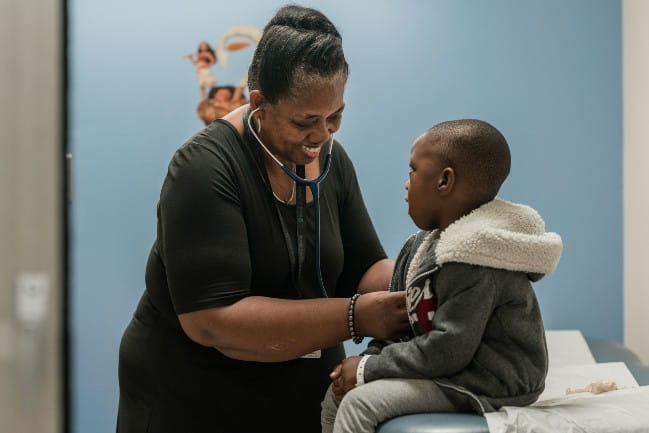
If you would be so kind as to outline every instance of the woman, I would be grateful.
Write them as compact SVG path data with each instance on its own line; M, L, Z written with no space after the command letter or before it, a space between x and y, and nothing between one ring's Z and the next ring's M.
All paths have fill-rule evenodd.
M342 340L367 336L394 338L405 333L408 327L403 292L385 292L394 263L387 260L365 208L352 164L333 136L340 126L348 69L337 30L321 12L296 6L282 7L266 27L249 70L250 102L209 125L180 148L171 161L158 206L158 233L146 269L146 290L123 337L120 352L120 399L118 432L320 432L320 402L329 383L329 374L344 356ZM311 190L296 185L277 163L298 171L304 166L304 178L317 178L325 168L331 144L331 166L314 200ZM321 245L315 246L315 207L321 216ZM316 268L316 252L321 251L321 266Z

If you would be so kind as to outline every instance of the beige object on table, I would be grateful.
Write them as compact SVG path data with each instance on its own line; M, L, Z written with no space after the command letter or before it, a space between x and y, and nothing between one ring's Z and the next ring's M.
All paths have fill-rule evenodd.
M578 388L569 388L565 390L566 395L571 394L582 393L586 392L594 394L600 394L602 393L620 389L615 382L611 381L596 381L598 382L593 382L584 387Z

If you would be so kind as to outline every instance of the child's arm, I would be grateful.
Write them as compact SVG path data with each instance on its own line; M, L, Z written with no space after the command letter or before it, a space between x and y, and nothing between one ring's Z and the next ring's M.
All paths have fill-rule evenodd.
M332 381L332 390L337 399L341 400L346 393L356 386L357 382L357 370L360 362L364 355L375 355L379 354L383 348L395 342L388 340L372 339L368 344L367 349L362 352L360 356L352 356L345 359L329 374Z
M365 381L391 377L414 378L432 378L452 375L466 367L473 357L480 343L487 323L491 317L495 304L496 288L491 269L449 262L439 273L434 283L439 306L432 319L433 328L430 332L416 337L407 342L395 343L384 347L378 355L373 355L366 361L364 375Z

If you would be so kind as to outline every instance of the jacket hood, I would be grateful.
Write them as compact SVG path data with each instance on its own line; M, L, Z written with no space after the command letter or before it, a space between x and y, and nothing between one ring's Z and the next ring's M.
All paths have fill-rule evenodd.
M436 262L439 266L449 262L457 262L527 273L532 280L538 279L543 275L553 272L558 264L562 250L562 239L557 233L545 232L545 223L536 211L529 206L513 203L496 198L457 220L440 233L434 252Z

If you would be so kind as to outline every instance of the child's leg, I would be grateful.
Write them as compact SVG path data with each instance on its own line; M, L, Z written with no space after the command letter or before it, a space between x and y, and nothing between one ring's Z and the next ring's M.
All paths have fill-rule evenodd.
M384 380L373 381L353 389L347 394L339 404L333 431L335 433L373 433L378 424L394 417L405 414L427 412L455 412L460 410L451 403L437 385L432 380L414 379L382 379Z
M340 403L335 397L333 393L331 385L330 385L326 393L321 405L322 409L321 414L321 419L322 433L332 433L337 410Z

